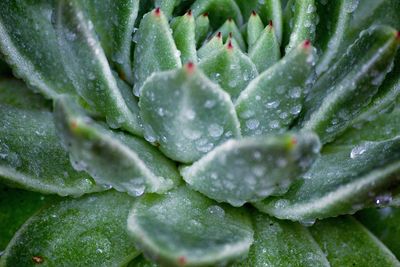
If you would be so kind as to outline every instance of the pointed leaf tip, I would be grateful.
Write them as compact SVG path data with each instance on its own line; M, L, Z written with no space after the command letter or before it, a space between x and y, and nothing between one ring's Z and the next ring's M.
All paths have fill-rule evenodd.
M160 16L161 14L161 9L162 8L159 7L155 8L154 13L156 16Z
M192 11L193 10L189 9L186 14L188 16L192 16Z
M204 12L203 17L208 17L209 15L209 13L205 13Z
M220 38L218 39L222 38L222 32L219 31L217 34L217 38Z
M304 41L303 46L305 49L309 49L311 46L311 41L307 39L307 40Z
M400 31L397 31L396 34L396 39L400 41Z
M272 28L273 26L273 22L274 21L270 20L268 26Z
M185 67L186 67L186 69L189 74L193 74L195 70L196 66L193 62L188 62Z
M252 11L252 16L257 16L257 14L255 10Z
M227 46L228 50L233 50L233 48L234 48L231 40L229 41Z

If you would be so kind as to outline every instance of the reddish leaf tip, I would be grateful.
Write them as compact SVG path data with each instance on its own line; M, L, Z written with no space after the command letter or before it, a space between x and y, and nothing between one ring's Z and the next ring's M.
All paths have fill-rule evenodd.
M209 15L209 13L205 13L204 12L203 17L208 17Z
M252 11L252 16L256 16L257 14L255 10Z
M154 12L156 16L160 16L161 14L161 9L162 8L158 7L154 10Z
M217 38L222 38L222 32L218 32L217 34Z
M268 22L269 27L273 27L273 21L271 20L269 20L269 24Z
M297 140L297 139L293 137L291 140L291 145L296 145L298 141Z
M229 19L226 21L231 22L234 20L232 18L227 18Z
M227 48L230 50L232 50L234 48L231 40L228 42Z
M186 257L182 256L178 258L178 262L180 266L182 266L186 265L187 262Z
M305 40L303 44L303 46L306 50L307 49L311 47L311 41L309 40Z
M187 16L192 16L192 10L190 8L187 12Z
M233 38L233 33L231 31L228 36L230 37L228 38Z
M396 34L396 39L400 40L400 31L397 31Z
M188 62L186 65L186 69L189 74L190 72L190 74L194 72L195 68L195 64L192 62Z

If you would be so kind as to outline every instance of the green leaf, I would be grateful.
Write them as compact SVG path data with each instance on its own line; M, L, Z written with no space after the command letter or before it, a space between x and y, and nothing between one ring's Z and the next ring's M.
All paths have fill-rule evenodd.
M42 110L16 108L8 105L0 104L0 181L6 184L38 192L45 193L58 194L63 196L70 195L78 196L87 193L101 190L87 174L75 171L70 164L67 153L62 147L56 134L52 113L44 109Z
M218 147L190 166L182 169L181 173L185 181L194 189L219 202L227 202L234 206L241 206L247 202L252 202L261 200L270 195L279 195L285 193L288 189L293 180L306 171L314 161L318 154L320 147L318 137L313 134L307 133L297 135L291 134L282 136L249 138L238 140L231 140Z
M234 0L196 0L191 7L191 9L195 17L197 17L205 13L209 13L211 18L212 18L211 23L213 28L216 28L223 24L228 18L233 18L238 26L243 24L243 18L240 9Z
M182 1L183 0L155 0L154 6L156 7L160 7L163 12L166 16L167 18L171 18L175 7L178 3Z
M13 107L22 109L26 109L49 111L51 108L51 102L46 100L40 95L35 93L28 89L24 83L18 80L14 79L0 79L0 104L8 105Z
M62 93L67 93L74 94L75 90L71 81L67 75L62 60L62 52L58 44L56 31L54 29L52 23L52 14L56 8L56 2L48 0L23 2L15 0L6 0L0 2L0 50L7 62L13 70L16 76L25 80L29 86L38 90L48 97L54 97Z
M371 100L377 91L389 70L400 42L400 40L397 36L397 31L387 26L378 26L365 31L355 43L350 47L345 55L331 68L318 79L308 95L305 104L305 110L302 122L303 129L314 131L319 134L323 143L331 141L348 127L352 121Z
M317 67L317 73L320 74L326 71L338 56L338 55L342 54L341 45L344 41L346 37L346 30L349 26L352 15L357 8L360 1L358 0L339 0L335 1L325 1L327 2L318 1L316 2L318 17L324 19L320 19L317 25L316 44L317 48L322 52Z
M126 222L129 211L135 200L127 195L113 191L88 196L78 199L69 199L56 203L40 212L27 221L23 227L19 230L10 243L0 261L0 266L35 266L39 263L49 266L112 266L123 266L139 254L126 234Z
M322 155L314 164L301 180L296 181L285 195L278 197L272 197L256 204L257 209L282 219L298 220L308 222L324 218L353 213L379 200L382 194L386 194L387 190L400 182L396 175L400 172L400 136L383 141L372 141L360 142L356 145L331 145L324 148Z
M128 193L134 196L138 196L145 192L153 192L162 193L174 187L179 181L179 175L174 164L166 158L155 148L140 138L120 132L112 131L95 122L87 116L72 99L65 97L58 99L55 105L56 125L65 145L69 151L72 162L77 162L75 168L87 171L98 183L108 187L112 187L119 191Z
M367 209L357 213L357 219L364 225L376 236L396 255L396 257L400 258L400 245L399 241L400 235L400 209L398 208L387 207L380 209Z
M251 82L245 90L240 95L236 103L236 111L242 126L242 134L245 136L251 136L282 132L287 131L295 118L297 118L301 111L304 97L304 91L307 87L308 79L311 75L315 64L315 53L309 42L307 41L301 44L278 63L264 72Z
M210 29L210 22L209 18L208 13L206 13L196 18L195 22L196 26L195 30L196 44L198 46L200 46L204 41L207 37L208 33Z
M261 33L259 37L254 44L249 50L249 56L256 66L258 71L261 73L263 72L280 60L281 56L280 51L280 46L276 37L275 27L270 23Z
M315 0L289 0L289 1L285 9L284 16L283 44L286 45L285 52L287 53L294 48L299 44L305 40L313 41L315 36L316 27L315 25L316 15L316 11Z
M112 62L118 70L121 77L133 84L133 75L131 61L132 56L131 54L132 36L136 19L138 14L140 0L130 0L121 2L109 0L105 1L101 0L88 1L80 0L92 22L96 32L99 37L102 47L110 62Z
M217 51L218 51L224 46L223 43L222 33L220 32L219 32L211 38L208 42L204 43L202 47L197 51L198 59L199 57L200 61L212 55Z
M135 134L142 134L142 129L137 117L127 105L125 101L107 61L107 60L94 31L93 23L84 14L82 5L76 1L63 0L59 2L57 17L57 30L59 45L63 52L62 58L66 71L78 93L83 97L86 102L101 114L105 115L108 124L113 128L123 128Z
M256 42L262 33L264 28L264 25L261 19L258 14L254 11L250 16L250 17L247 24L247 43L250 51L253 46Z
M236 42L239 47L242 51L247 51L245 42L243 37L239 29L235 23L232 19L228 19L218 30L217 32L221 32L224 39L225 40L229 38L227 37L232 37Z
M173 36L178 50L180 51L181 55L180 55L182 63L186 63L190 62L197 63L196 40L195 34L196 28L195 22L191 10L181 17L177 18L172 27L173 31Z
M147 141L159 143L161 151L174 160L187 163L193 162L220 144L231 138L240 137L240 128L233 105L228 94L217 85L213 83L193 64L187 64L184 68L167 72L158 73L149 78L143 87L142 94L140 101L141 114L145 127Z
M252 62L238 47L234 47L233 43L229 43L201 61L199 67L211 80L218 84L230 95L232 100L235 101L239 95L247 86L252 80L258 76L258 73L256 67Z
M393 70L388 74L380 87L379 86L378 92L373 98L370 104L364 107L357 118L353 121L352 125L365 121L371 121L378 116L383 113L387 112L396 105L396 99L398 99L400 95L400 76L397 74L400 73L400 53L398 52L394 62Z
M141 88L148 77L155 73L160 71L173 69L181 67L180 53L176 46L166 17L161 10L157 8L144 16L141 21L140 26L136 34L137 42L134 59L134 77L135 81L134 86L134 91L135 95L140 96Z
M17 231L27 219L47 204L54 201L55 197L51 196L44 196L40 194L32 192L9 188L0 184L0 251L4 250L9 242Z
M332 267L353 266L400 266L399 262L389 250L367 230L359 223L354 219L350 217L343 217L320 221L310 228L311 233L327 257Z
M273 25L274 25L276 37L280 45L282 43L283 27L283 22L282 7L281 0L265 0L264 3L259 6L258 11L264 23L266 24L272 21Z
M137 245L154 260L166 266L206 266L229 261L237 258L247 253L253 240L253 232L251 222L244 210L236 209L226 205L218 205L213 201L185 187L181 187L164 195L156 195L148 194L138 200L134 205L128 219L128 230Z
M262 266L330 266L324 254L307 229L299 224L291 222L276 219L263 214L254 212L252 215L254 228L254 243L250 249L248 257L241 262L233 265L235 267Z

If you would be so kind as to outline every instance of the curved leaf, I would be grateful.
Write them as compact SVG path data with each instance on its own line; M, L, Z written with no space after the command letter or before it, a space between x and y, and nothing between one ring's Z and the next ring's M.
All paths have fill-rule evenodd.
M279 44L275 34L275 29L273 25L269 24L261 33L259 37L254 44L249 50L249 56L256 66L258 71L262 73L278 61L281 57Z
M353 13L357 8L360 1L358 0L339 0L335 1L316 1L317 13L320 19L317 25L316 44L317 47L322 53L316 69L318 74L325 72L341 52L340 49L342 43L346 37L346 29L348 28Z
M307 97L305 104L305 112L302 123L303 129L312 130L319 134L323 143L329 142L342 132L350 125L352 120L360 113L363 107L369 103L384 79L389 70L400 42L397 31L389 27L383 26L378 26L365 31L355 43L350 47L345 55L331 68L319 78Z
M400 237L400 209L398 208L387 207L380 209L367 209L357 213L357 219L363 224L385 244L399 259L400 257L400 243L398 242Z
M209 13L211 18L210 22L211 22L213 29L218 27L229 18L233 18L238 26L243 24L243 18L240 9L234 0L197 0L192 4L191 9L196 17L202 15L200 14Z
M285 9L284 16L283 44L286 45L285 52L287 53L291 50L296 47L305 40L313 41L315 36L316 26L315 28L316 11L315 0L289 0Z
M134 199L124 194L112 191L76 199L71 199L56 203L40 212L27 221L14 237L0 260L0 266L35 266L39 263L50 266L112 266L123 266L139 254L128 237L126 231L126 221L129 210L134 202Z
M71 81L70 81L62 62L62 52L58 44L56 32L52 24L53 14L56 8L56 3L50 0L22 2L15 0L6 0L0 2L0 50L4 55L5 59L13 70L15 75L25 80L27 84L43 93L48 97L54 97L62 93L67 93L74 94L75 90Z
M270 266L330 266L325 255L306 228L296 223L275 219L264 214L253 212L254 238L254 243L250 249L248 257L241 262L233 265L235 267L242 267L255 266L253 267Z
M78 196L87 193L101 190L87 174L75 171L70 164L67 153L62 147L56 134L52 113L45 110L37 110L17 108L8 105L0 104L0 181L7 184L31 190L36 192Z
M99 41L96 37L93 24L88 18L82 10L84 9L78 1L68 0L63 0L59 2L57 17L57 34L59 45L63 52L62 59L68 75L77 91L94 109L105 116L109 125L113 128L123 128L133 133L141 135L142 130L141 125L136 116L127 105L110 68L102 48Z
M235 101L241 92L245 89L249 82L258 76L258 73L256 67L252 62L245 54L241 52L239 48L232 45L232 42L207 57L200 62L199 67L210 79L221 86L221 88L230 94L232 100Z
M273 24L275 29L275 33L279 44L283 43L282 42L283 28L283 20L282 7L281 0L266 0L264 1L257 1L262 4L259 7L258 11L264 23L266 24L271 21L272 21ZM264 2L263 4L261 3Z
M151 142L157 141L160 145L160 149L169 157L177 161L189 163L195 161L218 145L231 138L240 136L239 123L232 103L228 94L217 85L208 80L193 64L187 64L184 68L167 72L158 73L149 78L143 87L140 103L141 113L145 126L147 140Z
M191 10L181 17L177 18L175 22L172 25L173 35L177 48L180 52L181 60L183 64L190 62L197 63L196 42L196 36L195 38L196 31L196 27L194 19Z
M76 162L75 168L85 170L100 184L114 188L119 191L128 193L137 197L145 192L156 192L161 193L174 187L179 181L179 175L174 164L162 155L157 149L141 139L121 132L114 132L106 128L87 117L75 102L69 98L63 97L58 99L55 105L56 125L66 147L70 151L71 162Z
M138 200L134 205L128 219L128 230L138 247L142 248L152 259L167 266L207 266L235 259L247 253L253 240L253 232L251 223L246 213L242 210L223 205L219 205L203 196L185 187L181 187L164 195L154 195L148 194Z
M353 266L400 266L399 262L393 254L378 240L359 223L351 217L345 217L341 218L338 218L320 221L310 228L311 233L327 257L332 267Z
M283 196L270 198L256 204L257 209L282 219L299 220L307 222L319 219L345 214L353 213L374 202L393 185L399 184L400 162L400 137L398 136L384 141L366 142L361 142L356 145L337 146L333 145L324 148L322 155L305 175L304 179L296 181L287 193Z
M174 69L182 66L180 58L180 53L175 44L167 19L161 10L157 8L145 15L141 20L140 26L136 34L137 42L134 59L134 93L139 97L141 88L148 77L159 71Z
M294 120L299 114L302 108L305 88L312 73L315 62L315 53L307 40L290 53L278 63L264 72L251 82L245 90L241 94L236 103L236 111L242 126L242 134L246 136L251 136L282 132L287 130Z
M0 184L0 251L4 250L9 242L17 231L27 219L48 203L53 202L55 198L51 196L44 196L40 194L32 192L9 188Z
M279 136L274 137L252 138L237 140L231 140L218 147L190 166L182 169L181 173L185 181L194 189L219 202L227 202L234 206L241 206L245 203L261 200L270 195L277 195L285 193L294 179L306 171L311 165L317 156L320 148L318 137L309 133L304 134Z
M123 78L133 84L133 76L131 60L132 56L131 54L132 36L136 19L138 14L140 0L115 1L111 0L92 0L90 1L80 0L92 22L96 32L99 37L102 47L109 60L114 64Z

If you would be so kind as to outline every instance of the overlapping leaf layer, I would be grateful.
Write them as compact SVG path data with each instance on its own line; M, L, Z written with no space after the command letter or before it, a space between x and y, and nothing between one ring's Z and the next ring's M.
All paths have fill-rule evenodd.
M148 0L38 0L1 0L0 5L0 250L0 266L128 266L132 267L177 266L400 266L400 98L400 0Z

